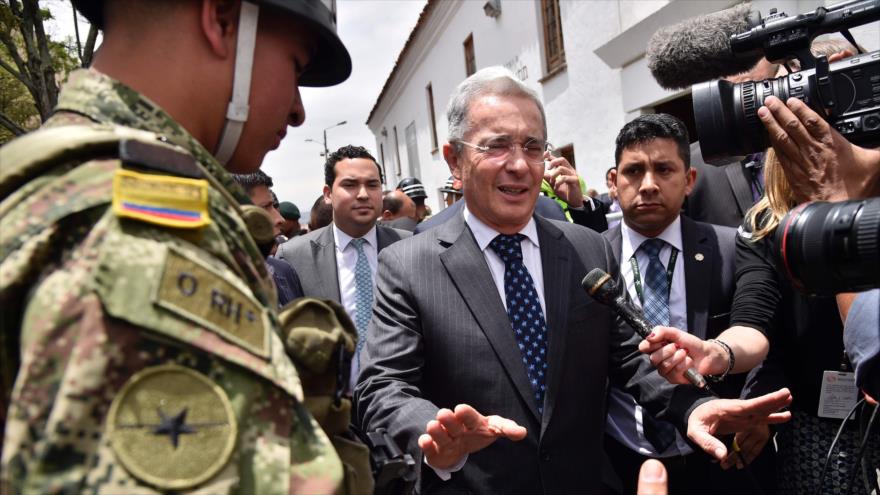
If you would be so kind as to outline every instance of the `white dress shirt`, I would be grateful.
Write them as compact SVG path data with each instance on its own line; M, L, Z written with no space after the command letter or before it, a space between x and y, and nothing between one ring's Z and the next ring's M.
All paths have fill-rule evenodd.
M467 205L463 209L464 220L469 227L487 263L501 300L506 310L506 297L504 287L505 266L503 261L489 245L494 238L500 234L469 212ZM527 236L521 243L524 264L533 280L546 321L546 307L544 295L544 282L539 240L534 218L530 218L529 222L519 233ZM425 457L425 462L444 481L451 478L451 473L458 471L465 465L468 457L466 454L459 463L447 470L435 468L428 463ZM487 411L478 411L484 415Z
M485 258L488 265L501 300L506 310L506 298L504 284L505 265L503 261L489 245L500 233L490 227L473 215L465 206L463 210L464 219L474 235L476 241ZM537 291L542 310L546 316L546 307L544 295L544 283L539 241L534 218L530 218L529 222L519 233L526 236L521 245L524 266L528 269Z
M616 440L642 455L657 457L669 457L689 454L693 451L680 434L676 434L676 442L663 452L655 452L653 446L644 436L642 416L644 412L632 396L613 386L609 398L606 431ZM678 251L673 272L669 302L670 326L687 331L687 314L685 269L680 217L677 217L657 238L666 241L658 256L666 269L674 246ZM648 238L633 230L623 220L620 225L622 240L620 262L620 270L625 281L628 292L634 304L642 306L636 290L633 270L629 259L635 255L643 285L649 258L643 251L638 249Z
M357 250L351 243L353 238L338 228L334 223L332 227L335 247L335 254L341 303L352 321L356 321L357 301L355 271L358 255ZM375 294L376 275L378 263L378 248L376 226L363 236L366 242L362 245L371 269L371 278ZM359 360L356 356L352 361L350 379L351 390L353 390L359 373Z

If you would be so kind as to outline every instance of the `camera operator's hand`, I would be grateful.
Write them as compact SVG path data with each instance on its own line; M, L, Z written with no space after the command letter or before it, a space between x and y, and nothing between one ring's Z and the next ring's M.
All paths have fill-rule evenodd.
M576 208L582 208L584 204L584 197L581 188L579 176L564 157L554 157L549 151L545 153L544 159L549 162L544 174L544 178L552 187L556 195L570 206Z
M496 415L484 416L468 405L458 404L454 411L445 408L438 411L435 419L427 423L426 432L419 437L418 444L423 451L428 465L436 469L448 470L459 464L466 455L481 450L494 442L499 438L507 438L516 442L526 437L527 430L513 421Z
M852 144L834 129L818 114L798 98L791 98L785 103L771 95L757 113L767 130L772 144L796 199L799 203L812 200L833 201L862 198L877 194L880 175L880 150L868 150Z

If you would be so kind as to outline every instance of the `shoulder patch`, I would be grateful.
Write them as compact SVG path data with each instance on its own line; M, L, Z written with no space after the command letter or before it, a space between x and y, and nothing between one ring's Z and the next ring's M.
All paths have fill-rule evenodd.
M269 358L269 338L270 328L265 312L254 298L227 281L222 275L216 273L208 265L187 257L173 247L169 247L163 271L154 300L157 305L206 327L225 338L264 358Z
M100 247L98 266L93 272L92 286L108 315L195 348L249 370L276 384L300 402L303 398L299 377L282 344L271 309L261 304L238 274L220 260L205 251L196 248L165 229L158 229L147 223L133 222L123 225L118 217L109 212L105 217L109 225Z
M112 207L115 214L120 217L125 217L173 228L201 228L211 223L208 207L208 195L209 185L206 180L138 173L129 170L119 169L115 174L113 181Z
M206 481L219 472L232 456L238 431L236 419L229 398L223 389L201 373L178 365L164 365L145 369L132 376L114 398L108 414L106 428L113 450L121 465L136 478L162 489L175 490L193 487Z

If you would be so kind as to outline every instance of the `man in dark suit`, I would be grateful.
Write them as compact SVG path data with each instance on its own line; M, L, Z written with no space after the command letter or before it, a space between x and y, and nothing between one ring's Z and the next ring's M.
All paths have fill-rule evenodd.
M697 173L696 182L683 207L684 214L694 220L719 225L723 225L736 228L740 226L746 213L754 204L763 192L763 180L761 176L763 168L763 153L743 158L737 157L723 164L713 165L704 163L698 141L690 144L691 166Z
M742 157L733 157L726 161L715 164L707 164L702 155L699 142L695 141L690 147L691 167L696 170L696 182L684 205L683 212L693 220L736 228L740 226L746 213L763 193L763 153ZM728 82L739 83L750 81L758 81L776 77L781 65L771 63L763 58L752 68L746 72L725 78Z
M680 214L682 203L694 186L696 171L689 166L689 149L687 129L679 119L667 114L650 114L638 117L624 126L617 137L615 155L618 167L610 172L623 213L623 223L603 234L610 243L631 299L642 308L661 303L645 311L647 317L658 316L652 323L686 329L703 339L714 338L727 327L735 284L735 229L694 221ZM611 387L605 445L612 465L623 483L625 493L633 493L640 466L648 458L661 458L670 472L670 494L702 493L711 485L716 493L752 493L756 491L741 473L723 471L702 452L696 452L672 426L655 418L637 404L634 398L616 387ZM730 378L716 388L726 397L739 397L743 379L741 374L736 381ZM759 450L770 436L765 424L752 436L763 436ZM756 452L742 452L751 459Z
M371 310L378 252L398 240L410 236L410 232L375 225L382 206L381 171L375 159L363 147L345 146L326 157L324 196L333 209L333 222L328 226L290 240L279 247L276 256L290 264L298 275L305 296L328 299L341 303L357 326L359 339L358 352L362 346ZM355 357L352 366L352 380L356 377L358 361Z
M386 429L400 445L419 460L421 490L425 493L594 493L601 489L602 453L607 379L637 397L651 412L689 430L690 437L719 457L727 450L709 431L725 431L749 421L785 420L786 414L770 414L791 399L786 390L748 402L712 400L693 386L669 387L642 356L624 361L636 348L637 336L605 307L591 300L580 287L581 278L595 266L616 275L617 267L608 242L595 232L570 223L548 220L533 214L544 173L543 152L546 148L546 126L539 97L506 69L493 67L479 71L460 84L448 105L449 141L442 149L453 175L462 180L466 205L458 215L435 228L389 247L381 253L377 296L355 395L355 412L362 430Z

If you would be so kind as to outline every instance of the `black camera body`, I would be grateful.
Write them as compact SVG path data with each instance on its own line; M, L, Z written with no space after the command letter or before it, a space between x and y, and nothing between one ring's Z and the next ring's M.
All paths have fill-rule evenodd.
M845 137L852 143L866 147L880 146L880 50L871 53L857 56L831 64L825 76L818 75L815 68L792 73L775 79L737 83L719 80L702 83L693 87L694 112L703 158L708 163L726 163L731 156L743 156L766 149L771 145L766 130L756 114L766 97L773 95L784 101L791 97L800 99L820 114ZM830 100L834 103L832 107L823 106Z
M692 90L695 121L698 129L702 156L707 163L724 163L734 156L743 156L766 149L770 144L766 130L756 114L766 97L773 95L784 101L791 97L799 98L821 115L852 143L868 147L880 145L880 51L862 54L830 64L825 57L814 57L809 49L813 39L820 34L839 31L852 41L848 28L880 20L880 0L854 0L793 17L773 11L765 20L758 14L748 22L753 28L731 37L730 46L735 55L746 56L761 53L770 61L798 60L802 70L774 79L736 83L719 80L694 85Z

